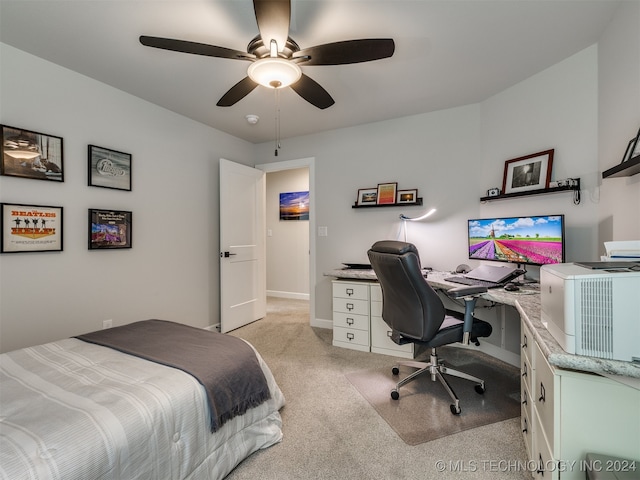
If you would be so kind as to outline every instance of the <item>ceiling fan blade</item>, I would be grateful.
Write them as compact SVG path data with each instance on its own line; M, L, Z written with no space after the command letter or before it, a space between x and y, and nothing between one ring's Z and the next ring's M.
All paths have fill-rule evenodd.
M337 42L316 46L301 50L295 53L294 59L308 56L310 60L304 61L303 65L339 65L366 62L391 57L395 50L395 44L393 39L357 39Z
M304 99L318 108L325 109L333 105L335 101L325 89L312 79L303 73L300 79L290 87Z
M247 76L226 92L216 105L222 107L228 107L233 105L242 99L256 88L259 85Z
M250 60L255 59L255 55L235 50L217 46L187 41L158 37L144 36L140 36L139 40L143 45L156 48L174 51L178 52L194 54L213 57L244 60Z
M270 41L273 39L277 41L278 51L282 51L285 47L289 32L291 8L290 0L253 0L255 14L258 27L263 42L266 48L269 49Z

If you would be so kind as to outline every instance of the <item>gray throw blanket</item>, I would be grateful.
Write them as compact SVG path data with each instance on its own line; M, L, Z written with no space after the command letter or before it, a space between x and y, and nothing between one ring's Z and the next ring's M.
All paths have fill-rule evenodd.
M271 397L266 380L252 348L239 338L163 320L147 320L82 335L75 337L81 340L115 349L119 351L182 370L196 378L205 388L207 395L211 417L211 429L213 433L227 421L262 403Z

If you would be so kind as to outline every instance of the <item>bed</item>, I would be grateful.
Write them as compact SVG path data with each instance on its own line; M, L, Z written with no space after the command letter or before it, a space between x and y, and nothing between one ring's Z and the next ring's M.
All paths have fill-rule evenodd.
M225 343L226 347L205 352L199 340L180 345L181 352L194 352L212 365L225 366L216 383L225 386L230 379L241 387L249 383L238 379L248 367L228 368L229 352L233 352L250 351L269 391L262 399L240 409L224 386L219 399L228 411L215 411L207 385L182 365L170 366L172 360L149 360L146 353L125 353L129 347L106 346L92 338L69 338L0 355L0 479L60 479L67 480L118 479L222 479L251 453L278 443L282 438L280 410L286 401L269 368L253 346L241 339L170 322L151 320L130 324L142 328L152 323L157 330L162 322L172 329L189 329L197 336ZM160 350L180 340L171 330ZM149 344L154 337L139 330L132 334Z

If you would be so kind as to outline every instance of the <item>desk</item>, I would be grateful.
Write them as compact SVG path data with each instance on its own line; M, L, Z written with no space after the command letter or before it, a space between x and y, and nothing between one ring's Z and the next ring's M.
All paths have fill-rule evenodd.
M532 472L534 478L545 480L584 479L586 470L585 459L587 453L591 452L636 459L636 468L640 468L640 365L635 363L569 354L565 352L542 324L540 319L541 307L539 294L527 294L523 292L507 292L501 289L491 289L481 296L490 301L515 307L520 316L521 422L524 441L529 461L523 467ZM359 281L374 285L377 279L373 270L342 269L324 273L337 279ZM429 272L427 280L433 288L448 289L460 286L444 280L451 272Z

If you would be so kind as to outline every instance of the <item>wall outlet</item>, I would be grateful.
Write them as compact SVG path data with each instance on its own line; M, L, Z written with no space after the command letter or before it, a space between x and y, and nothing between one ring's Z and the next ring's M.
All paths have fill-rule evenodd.
M103 321L102 328L105 329L112 328L113 326L113 321L112 319L108 319Z

